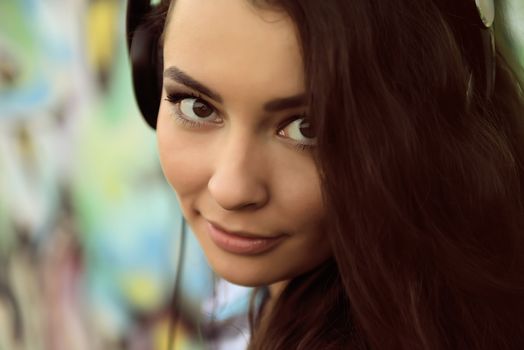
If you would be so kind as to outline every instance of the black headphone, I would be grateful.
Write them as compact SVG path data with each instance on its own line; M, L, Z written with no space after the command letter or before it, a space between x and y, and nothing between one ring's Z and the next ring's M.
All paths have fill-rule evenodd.
M133 85L136 101L145 120L151 128L156 129L156 122L161 96L163 63L161 39L166 17L161 15L155 18L155 10L158 5L152 5L150 0L128 0L126 24L127 41L131 64ZM483 91L487 100L492 96L495 79L495 50L494 35L492 27L495 15L494 0L446 0L443 12L454 24L455 35L459 38L476 38L461 43L470 59L473 72L469 92L474 85L476 91ZM160 0L164 5L172 0ZM477 32L481 35L471 35L472 31Z
M165 21L165 16L154 17L154 7L149 0L128 0L127 10L126 25L127 43L130 59L134 92L139 109L145 120L151 128L156 129L156 122L161 96L163 63L162 46L160 41Z

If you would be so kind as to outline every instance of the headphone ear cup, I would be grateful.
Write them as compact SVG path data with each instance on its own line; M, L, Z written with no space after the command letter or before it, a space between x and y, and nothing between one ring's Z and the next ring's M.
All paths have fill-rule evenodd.
M156 125L161 96L163 63L161 46L159 42L159 36L156 30L142 25L135 30L131 39L130 48L130 56L134 93L139 109L149 126L156 130Z

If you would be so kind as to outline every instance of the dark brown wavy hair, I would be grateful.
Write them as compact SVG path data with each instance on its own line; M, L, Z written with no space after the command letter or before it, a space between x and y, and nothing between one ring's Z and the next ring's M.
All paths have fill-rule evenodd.
M456 37L452 7L474 0L268 0L254 2L259 6L273 6L283 9L293 18L302 47L311 117L314 121L319 142L316 152L327 214L326 234L332 243L333 258L318 268L292 280L276 302L266 323L252 322L251 350L298 349L427 349L524 349L524 95L508 53L502 54L505 35L497 36L496 78L493 97L487 99L480 89L469 89L471 56L464 48L468 38ZM498 31L502 33L503 17L500 10L495 21Z

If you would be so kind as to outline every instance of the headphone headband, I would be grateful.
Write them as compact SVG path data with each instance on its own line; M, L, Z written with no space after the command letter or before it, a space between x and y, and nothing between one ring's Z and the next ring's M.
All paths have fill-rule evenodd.
M147 18L153 13L156 8L152 6L150 0L128 0L126 22L127 45L130 57L134 95L139 109L145 120L151 128L156 129L156 123L158 111L160 103L162 84L163 59L160 38L163 29L165 18L159 21L152 22Z
M157 21L148 20L148 18L160 5L153 6L150 0L128 0L126 23L127 43L130 56L134 92L139 109L145 120L151 128L156 129L156 122L161 96L163 63L161 42L159 42L165 21L165 17ZM477 40L461 43L471 60L472 78L472 86L478 91L483 91L486 99L490 99L493 94L495 79L495 61L496 57L494 35L492 27L495 16L495 9L494 0L469 0L465 1L449 0L443 0L446 4L446 12L452 17L453 23L457 23L457 32L461 33L475 31L481 32ZM161 0L161 5L167 8L171 0ZM450 8L454 13L448 13Z

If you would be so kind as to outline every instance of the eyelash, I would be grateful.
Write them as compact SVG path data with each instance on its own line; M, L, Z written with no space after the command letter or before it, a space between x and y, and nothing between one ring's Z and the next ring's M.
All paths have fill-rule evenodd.
M166 101L175 106L183 100L187 98L195 98L205 102L205 101L199 94L189 93L169 93L165 99ZM173 112L175 120L185 126L192 128L199 128L204 126L206 122L198 122L185 118L179 110L175 109Z
M195 98L200 100L204 102L209 105L201 95L193 93L168 93L165 101L175 106L179 103L184 99L189 98ZM179 110L174 110L173 112L175 120L185 126L192 128L199 128L204 126L207 122L198 122L187 119L182 114ZM300 151L305 151L313 149L315 146L310 144L298 143L293 143L292 146L296 149ZM278 129L281 130L293 122L295 120L300 118L298 117L293 117L284 122ZM216 110L214 107L210 106L215 112L216 114Z
M288 118L281 123L278 128L279 131L283 130L295 121L300 119L304 119L305 117L300 115L296 115L289 118ZM295 148L300 151L306 151L315 148L315 144L309 144L296 142L292 142L291 145Z
M315 147L312 145L304 144L296 143L298 144L294 144L293 146L300 151L305 151L313 149Z

